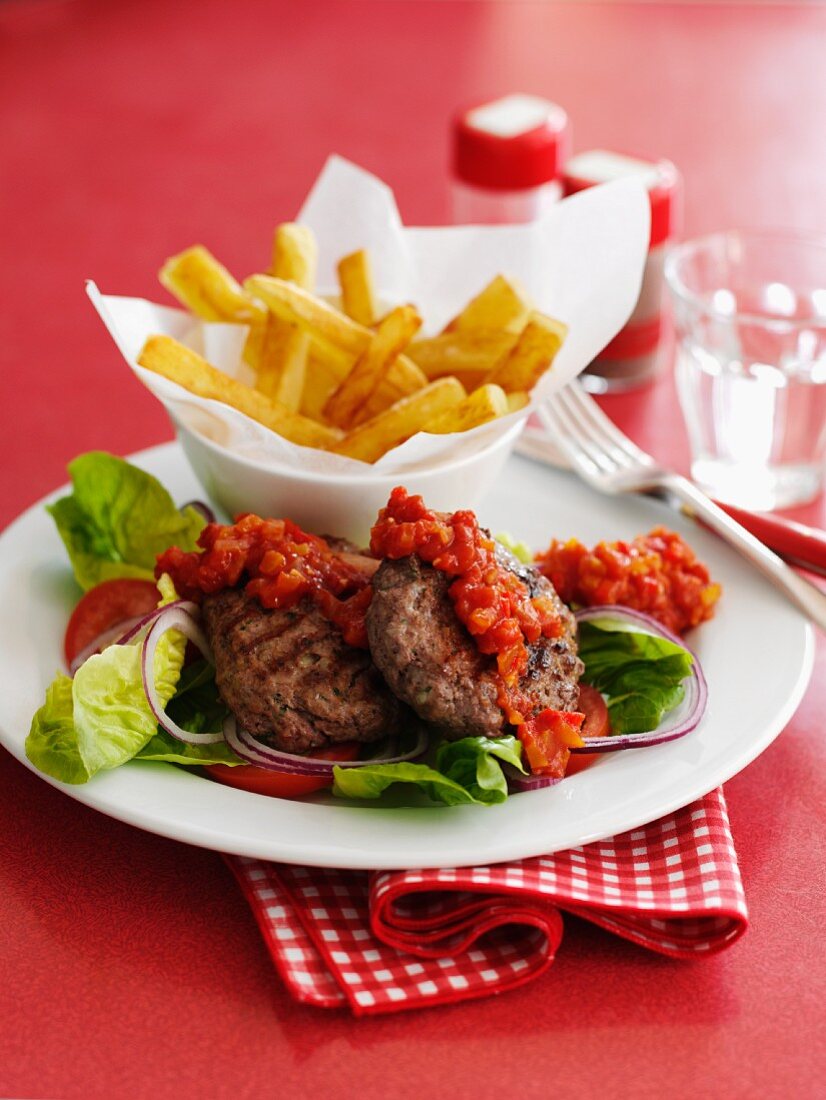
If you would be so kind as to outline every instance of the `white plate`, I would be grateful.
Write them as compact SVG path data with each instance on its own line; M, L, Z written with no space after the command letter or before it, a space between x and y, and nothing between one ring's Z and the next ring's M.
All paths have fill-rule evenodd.
M134 762L77 787L46 779L72 797L115 818L168 837L222 851L308 865L371 868L435 867L495 862L552 852L634 828L693 801L737 773L770 744L793 714L805 690L813 665L813 632L800 615L721 542L652 500L599 497L571 476L514 457L477 514L494 531L505 530L539 548L554 534L592 540L630 537L661 522L685 533L725 589L717 617L692 637L709 682L709 710L697 730L680 741L657 747L611 754L556 787L520 795L497 807L387 809L358 804L278 800L222 787L190 771L158 763ZM52 521L38 503L0 536L0 661L5 689L0 694L0 741L25 764L24 743L31 717L61 662L63 630L77 592ZM136 462L160 478L180 502L200 494L180 449L172 443L137 455Z

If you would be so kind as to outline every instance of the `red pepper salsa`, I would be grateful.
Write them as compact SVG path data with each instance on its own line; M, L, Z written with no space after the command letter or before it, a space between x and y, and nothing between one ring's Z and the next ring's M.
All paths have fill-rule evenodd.
M575 538L565 542L553 540L547 550L536 556L536 566L549 579L565 603L586 605L619 604L649 614L674 632L681 633L712 617L721 592L720 585L711 582L709 571L679 535L661 526L630 541L600 542L591 551Z
M253 514L238 516L234 525L207 524L197 540L201 551L185 552L175 546L158 556L154 575L169 574L178 593L184 598L199 601L203 595L241 585L266 608L289 609L308 596L329 620L336 624L349 644L367 649L365 615L372 593L368 577L338 557L323 538L307 533L290 520L263 519Z
M584 744L578 732L585 716L546 709L537 714L536 704L517 686L528 665L528 645L544 637L559 637L564 627L552 601L545 597L532 597L526 585L496 558L495 542L480 528L473 511L458 511L446 516L427 509L420 496L411 496L401 486L392 491L387 507L381 511L371 533L371 551L375 556L394 560L416 554L424 561L455 579L447 590L456 613L482 653L496 657L499 686L498 702L511 725L515 725L533 772L562 776L571 746Z

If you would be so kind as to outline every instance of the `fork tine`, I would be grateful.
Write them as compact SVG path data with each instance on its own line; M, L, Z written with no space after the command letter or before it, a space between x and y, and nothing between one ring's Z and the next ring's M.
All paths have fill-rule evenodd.
M578 407L581 417L597 431L603 439L608 440L614 447L619 449L623 463L627 466L641 464L648 465L652 463L651 456L639 448L631 439L618 429L614 423L604 412L597 403L582 387L577 380L565 389L568 408Z
M588 414L588 408L578 402L572 386L568 386L554 394L552 400L556 402L560 414L570 426L581 447L585 449L591 458L606 475L612 475L628 464L620 449L615 447L600 429L599 424L594 424Z
M581 440L572 429L570 419L562 415L551 397L538 407L538 415L546 430L565 453L568 458L587 480L600 479L603 475L598 465L584 448Z

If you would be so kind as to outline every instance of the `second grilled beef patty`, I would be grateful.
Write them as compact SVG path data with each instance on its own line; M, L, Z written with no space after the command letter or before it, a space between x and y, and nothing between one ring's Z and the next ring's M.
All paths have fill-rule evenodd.
M395 561L385 560L373 578L374 593L367 615L367 631L373 659L394 694L408 704L425 721L437 726L450 738L479 735L498 736L505 732L506 719L498 703L495 658L480 654L473 639L457 617L447 592L452 579L414 556ZM577 655L574 617L545 578L522 564L502 549L500 560L526 583L532 596L549 595L556 601L565 629L558 639L543 638L528 647L529 665L518 686L536 700L536 709L576 710L582 665Z
M215 656L216 680L221 695L241 726L264 742L282 751L301 753L346 741L373 742L400 729L402 706L390 692L367 651L345 644L340 632L307 598L290 610L268 610L238 589L230 589L206 597L203 602L204 625Z

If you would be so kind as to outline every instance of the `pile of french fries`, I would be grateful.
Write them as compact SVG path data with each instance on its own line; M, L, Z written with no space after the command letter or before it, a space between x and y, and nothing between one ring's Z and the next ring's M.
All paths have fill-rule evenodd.
M370 463L420 431L447 434L471 429L527 405L531 389L551 366L568 330L564 324L534 310L522 292L502 274L494 278L437 336L419 337L422 319L414 305L404 304L380 315L369 255L363 249L344 257L338 265L340 309L314 293L318 246L309 228L287 222L276 227L270 272L249 276L241 286L205 247L197 245L167 260L160 272L160 282L191 312L206 321L235 322L249 327L243 358L254 372L254 385L246 385L220 371L184 345L166 335L150 336L138 359L140 365L175 382L199 396L224 402L297 444L331 451Z

